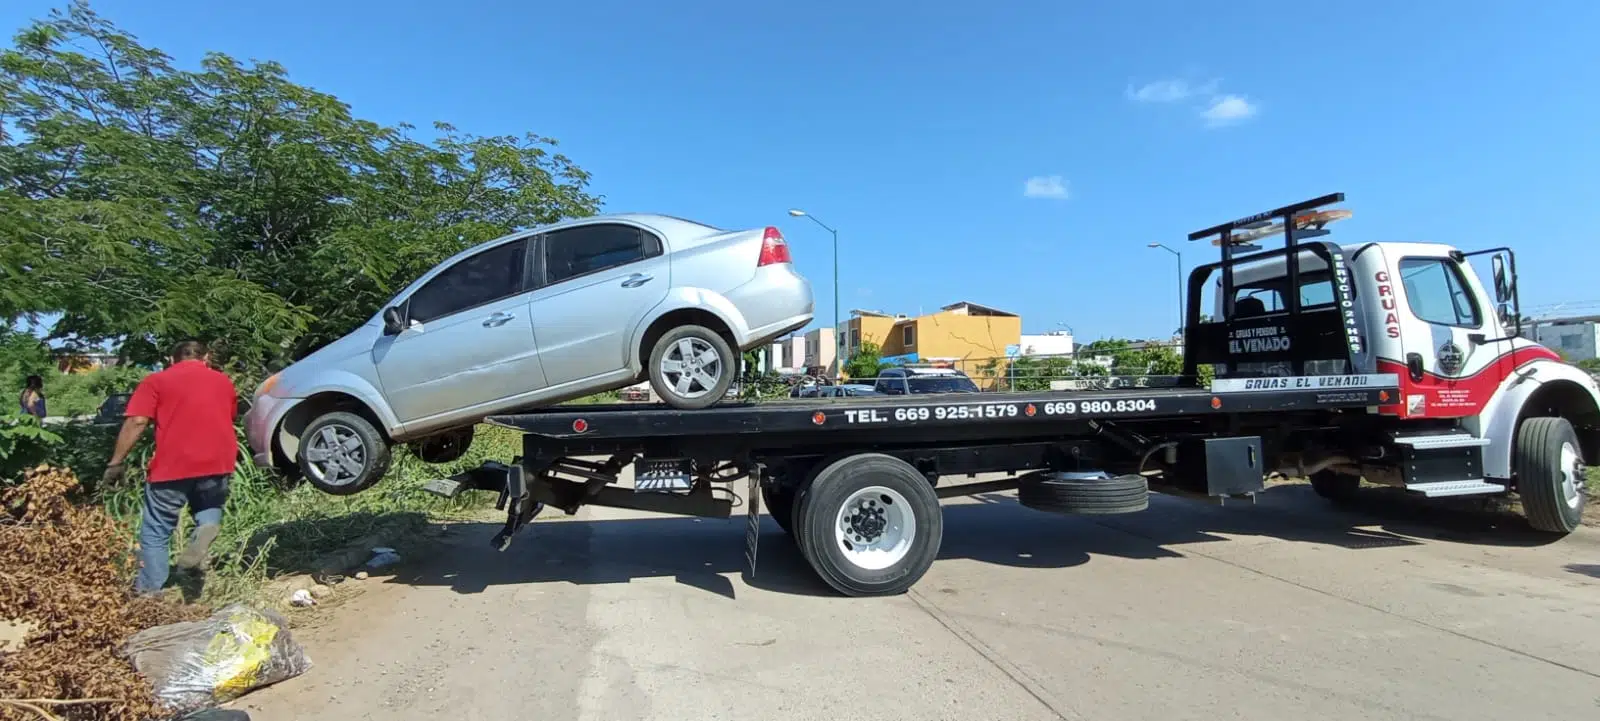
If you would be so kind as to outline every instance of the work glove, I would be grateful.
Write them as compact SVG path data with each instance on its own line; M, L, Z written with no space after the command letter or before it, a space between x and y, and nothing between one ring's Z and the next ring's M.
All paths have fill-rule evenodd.
M126 472L124 464L114 464L108 466L105 470L102 479L102 483L106 485L114 484L120 481L124 478Z

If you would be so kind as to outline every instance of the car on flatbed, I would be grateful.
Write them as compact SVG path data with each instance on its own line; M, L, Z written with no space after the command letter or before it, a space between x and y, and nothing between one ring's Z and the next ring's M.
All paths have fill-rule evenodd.
M730 231L666 215L620 214L577 219L506 235L458 253L415 280L359 328L268 378L256 391L244 424L257 463L302 476L324 492L351 495L383 478L395 443L410 443L423 460L440 464L459 458L471 443L474 425L489 415L550 405L648 380L656 397L675 409L700 409L724 400L737 374L741 354L810 323L814 309L812 286L794 270L788 244L776 227Z
M1141 512L1153 491L1212 500L1254 499L1270 474L1308 478L1317 493L1339 502L1355 497L1364 481L1427 497L1518 497L1531 528L1558 536L1577 529L1586 503L1585 465L1600 465L1600 386L1551 351L1522 337L1515 258L1509 247L1466 253L1444 244L1392 242L1337 244L1321 239L1342 212L1320 209L1344 199L1334 193L1191 233L1190 241L1213 239L1222 259L1194 269L1188 279L1182 372L1172 386L1027 392L911 394L724 404L690 412L623 405L558 408L493 416L487 422L523 433L523 453L513 465L488 464L429 486L447 497L470 489L497 493L507 521L491 542L501 549L546 506L575 514L586 504L709 517L746 512L746 559L756 573L762 508L791 537L818 576L841 595L868 596L905 593L932 567L946 531L940 498L1013 490L1023 506L1061 515ZM1494 279L1486 289L1468 261L1488 255ZM1284 236L1284 247L1266 251L1253 244L1273 231ZM1000 480L971 482L976 473L1008 473ZM1215 379L1202 383L1202 365L1214 368ZM633 485L621 480L631 466Z

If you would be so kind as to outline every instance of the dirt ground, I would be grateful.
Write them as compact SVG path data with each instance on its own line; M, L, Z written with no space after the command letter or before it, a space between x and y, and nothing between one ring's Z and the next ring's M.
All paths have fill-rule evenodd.
M463 719L972 719L1264 720L1600 718L1600 533L1587 529L1553 544L1506 515L1412 503L1380 493L1356 510L1335 510L1298 484L1273 487L1256 504L1219 507L1159 496L1143 514L1097 518L1051 516L1022 508L1002 494L950 503L941 558L912 593L888 599L844 599L823 588L777 525L765 518L757 574L744 574L743 519L698 520L601 510L538 521L503 555L487 547L496 524L463 524L442 533L436 551L389 576L361 582L360 591L297 631L317 665L309 674L238 702L260 721Z

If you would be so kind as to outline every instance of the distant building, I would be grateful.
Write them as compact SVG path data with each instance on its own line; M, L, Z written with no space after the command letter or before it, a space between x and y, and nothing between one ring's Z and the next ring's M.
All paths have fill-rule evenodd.
M107 353L69 353L57 355L56 359L59 372L66 374L86 373L117 365L119 361L115 354Z
M837 374L838 347L836 329L824 327L813 329L804 335L804 346L803 365L808 368L820 368L825 376Z
M852 316L844 325L845 331L844 355L847 360L867 341L877 344L884 359L892 363L944 362L973 375L981 363L1006 357L1008 348L1019 346L1021 339L1021 317L1017 314L963 300L943 307L938 312L914 317L863 310L851 310Z
M1025 334L1020 337L1018 352L1014 355L1027 356L1050 356L1071 357L1074 353L1074 339L1071 333L1063 331L1058 331L1044 334Z
M1600 323L1586 321L1560 321L1534 326L1532 339L1548 348L1559 352L1572 362L1594 359L1600 356L1600 333L1596 333Z

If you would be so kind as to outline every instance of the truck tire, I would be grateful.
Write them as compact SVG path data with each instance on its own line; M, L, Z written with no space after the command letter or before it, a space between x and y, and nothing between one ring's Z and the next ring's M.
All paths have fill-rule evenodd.
M796 504L796 492L793 488L774 485L762 485L761 490L762 502L769 514L784 532L793 536L793 523Z
M1309 480L1313 490L1317 495L1337 503L1347 503L1353 501L1356 497L1360 487L1361 477L1340 473L1330 470L1323 470L1311 475Z
M684 325L666 332L655 343L650 354L647 375L653 390L666 404L680 410L696 410L708 407L724 399L738 371L739 357L734 353L725 339L713 330L697 325ZM679 392L680 385L688 389Z
M795 521L802 553L824 582L843 595L855 597L897 595L905 592L924 575L937 556L942 542L943 518L937 495L923 474L904 461L884 454L869 453L850 456L830 463L802 491Z
M1540 531L1562 534L1571 533L1581 525L1585 501L1585 467L1578 437L1569 421L1558 417L1537 417L1524 420L1518 430L1514 459L1517 487L1527 519L1532 527Z
M392 452L387 439L363 416L346 411L335 411L316 418L301 436L297 462L305 479L321 492L341 496L353 495L370 488L383 478L391 462Z
M1073 478L1048 471L1027 474L1019 479L1018 496L1019 502L1026 507L1045 512L1069 514L1103 515L1139 512L1148 508L1148 482L1145 476L1134 474L1098 479Z

